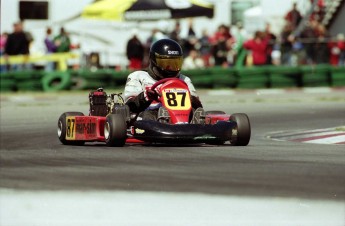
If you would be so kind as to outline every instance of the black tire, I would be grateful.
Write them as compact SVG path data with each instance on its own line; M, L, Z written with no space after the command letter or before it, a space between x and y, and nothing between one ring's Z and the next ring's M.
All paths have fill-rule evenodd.
M207 111L206 110L205 115L214 114L227 114L223 111L213 110L215 111Z
M233 131L230 141L231 144L237 146L247 146L250 140L251 134L251 128L249 119L247 115L243 113L237 113L230 116L230 121L235 121L237 124L236 128L236 132Z
M112 147L120 147L124 146L125 143L127 138L127 127L126 122L124 118L121 114L109 114L106 118L106 119L104 127L104 133L106 145Z
M76 141L66 140L66 129L67 131L66 122L66 117L71 116L84 116L84 114L80 112L64 112L60 117L58 121L58 127L57 129L58 137L62 144L67 145L73 145L80 146L84 145L85 141Z

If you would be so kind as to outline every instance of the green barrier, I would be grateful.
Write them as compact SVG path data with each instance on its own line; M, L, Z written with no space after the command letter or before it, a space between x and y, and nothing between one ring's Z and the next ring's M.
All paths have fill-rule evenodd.
M106 89L114 87L109 86L107 82L97 79L88 79L80 77L75 77L73 78L72 79L72 84L70 88L73 90L95 90L98 88L104 88Z
M99 69L94 71L88 70L81 70L77 72L77 75L84 78L89 79L93 79L106 80L110 78L112 76L113 72L112 70L104 69Z
M210 71L210 75L213 79L213 87L216 88L232 88L236 87L238 83L238 79L236 74L236 70L233 68L226 68L220 67L216 67L211 69Z
M212 70L213 70L213 68L211 69L207 68L204 68L200 69L194 69L186 70L182 70L181 73L182 74L189 77L189 78L193 79L199 77L199 76L210 75L211 71Z
M72 84L71 75L69 72L64 72L54 71L56 72L52 72L46 73L42 79L42 84L44 92L45 91L58 91L65 90L69 89Z
M211 70L206 68L204 69L194 69L181 71L181 75L182 74L188 77L192 80L194 86L198 88L212 88L213 86L214 79L211 77L210 72Z
M44 72L43 71L31 70L24 70L22 71L14 71L9 73L18 81L26 80L40 80L44 76Z
M302 85L305 87L312 87L327 86L331 85L330 66L328 65L314 65L310 66L301 66L302 78Z
M260 88L265 88L269 87L269 83L268 68L264 66L259 66L261 67L255 67L239 68L237 69L238 81L237 88L245 89Z
M20 82L16 84L17 89L20 91L42 91L43 89L42 82L40 81L23 81L25 82Z
M0 75L0 79L8 79L12 80L13 79L13 75L11 73L7 72L1 72Z
M15 91L16 85L14 79L2 78L1 76L0 84L1 92L4 92Z
M344 66L342 67L332 67L330 70L331 76L331 80L332 86L336 87L341 86L345 86L345 68Z
M269 66L270 82L270 87L274 88L295 87L300 87L302 86L302 82L301 71L299 67L278 66L277 66L271 66L270 68Z
M111 77L112 83L108 85L110 85L114 87L114 88L119 87L124 87L126 83L128 75L133 71L126 70L122 70L124 71L113 71L113 74L112 72Z
M217 67L182 71L181 73L191 78L194 85L198 88L238 88L242 89L263 88L276 88L310 86L345 86L345 67L335 67L328 65L317 65L315 66L301 66L297 67L277 66L259 66L261 67L229 68ZM124 87L128 76L132 72L127 70L123 71L117 71L109 69L103 69L95 71L85 70L59 72L29 71L1 73L0 77L1 81L1 91L34 90L55 91L72 89L76 90L95 89L102 87L106 89Z
M212 88L213 86L213 78L211 76L207 75L200 75L192 79L193 85L197 88Z

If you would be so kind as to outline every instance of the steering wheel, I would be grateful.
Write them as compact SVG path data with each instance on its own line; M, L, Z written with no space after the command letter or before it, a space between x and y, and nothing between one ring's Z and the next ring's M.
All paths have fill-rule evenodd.
M160 85L169 81L176 80L178 80L183 81L178 78L166 78L161 80L160 80L153 84L150 89L153 91L155 91L155 88Z

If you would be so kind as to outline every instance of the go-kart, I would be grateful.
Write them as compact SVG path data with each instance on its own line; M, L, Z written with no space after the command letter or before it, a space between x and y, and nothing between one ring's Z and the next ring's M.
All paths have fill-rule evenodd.
M190 92L186 83L180 79L174 78L160 80L149 88L158 94L157 102L163 110L163 114L158 114L157 120L148 120L144 118L141 119L137 114L130 112L129 107L125 104L121 94L106 94L102 88L89 93L90 109L88 117L80 112L66 112L61 115L58 121L58 127L57 131L59 139L64 145L82 145L86 142L104 142L108 146L123 146L127 143L160 143L181 144L204 143L208 144L221 145L228 141L233 145L238 146L245 146L249 144L251 133L250 122L248 116L243 113L238 113L229 115L222 111L199 111L192 108ZM199 120L190 120L196 118Z

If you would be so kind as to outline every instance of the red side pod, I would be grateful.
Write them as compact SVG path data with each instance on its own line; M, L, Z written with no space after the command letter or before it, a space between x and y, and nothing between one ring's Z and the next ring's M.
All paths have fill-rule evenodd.
M229 121L230 115L226 114L208 114L210 115L206 115L205 122L207 124L214 124L218 122L219 121Z
M97 116L76 116L75 118L76 120L75 127L75 140L96 141L104 141L104 129L105 117Z

